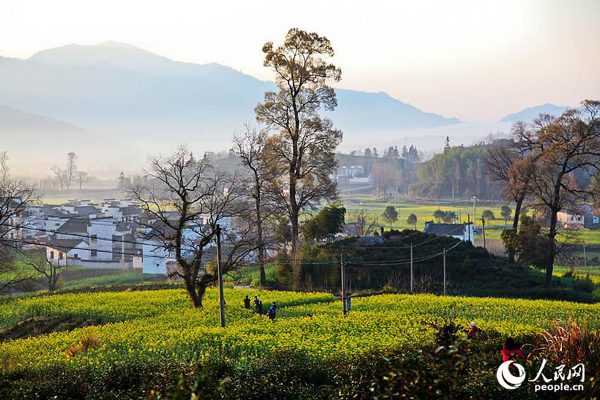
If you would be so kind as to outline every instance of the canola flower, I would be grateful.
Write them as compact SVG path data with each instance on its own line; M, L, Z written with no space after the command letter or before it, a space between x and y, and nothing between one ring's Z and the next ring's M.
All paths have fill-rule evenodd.
M92 317L110 321L106 324L0 343L0 368L10 370L42 369L54 366L66 366L70 368L90 368L100 371L109 370L118 364L160 362L166 359L173 362L190 362L222 357L241 363L279 349L297 350L316 358L343 357L379 349L405 348L432 342L436 333L432 325L453 321L465 326L475 320L483 330L491 329L513 336L533 334L549 326L556 320L566 320L570 317L600 327L600 306L557 301L539 301L484 298L443 297L432 295L388 295L353 298L353 311L346 317L342 316L340 299L328 293L303 293L229 289L225 290L227 329L219 328L217 290L207 291L204 309L191 309L184 291L177 289L168 290L110 293L68 294L15 300L0 305L0 327L7 327L18 321L38 315ZM273 300L279 305L276 322L242 308L242 299L258 295L267 308ZM70 356L65 351L87 337L99 338L99 347Z

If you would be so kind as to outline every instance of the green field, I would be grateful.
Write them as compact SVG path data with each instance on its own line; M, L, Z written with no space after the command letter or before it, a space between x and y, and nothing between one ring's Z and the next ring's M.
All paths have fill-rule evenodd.
M460 222L473 221L473 204L467 201L436 200L423 200L389 197L385 202L371 194L342 194L341 199L347 210L346 220L351 222L354 213L362 209L371 217L377 218L379 223L387 229L414 229L414 226L407 223L408 216L413 212L417 217L417 230L423 230L426 221L435 221L433 214L436 210L449 211L455 212ZM501 237L502 230L512 226L512 220L507 221L502 218L500 212L503 203L479 201L476 208L476 229L481 230L481 214L485 209L493 212L496 218L495 220L486 220L486 247L498 255L504 253ZM600 230L577 230L570 233L574 235L571 241L578 243L573 254L579 257L583 257L583 242L588 246L600 246ZM398 220L392 224L387 223L381 215L387 206L394 206L399 213ZM480 232L475 234L475 245L483 247L483 236ZM598 250L591 250L586 254L589 259L600 256Z
M398 221L390 226L395 229L410 229L414 228L405 221L412 212L418 217L417 229L422 229L425 222L434 220L433 215L434 211L440 209L444 211L454 211L462 222L473 220L473 203L456 201L441 201L437 202L432 200L420 202L413 199L408 199L400 197L396 199L390 196L385 202L372 195L347 195L342 195L341 199L350 214L361 209L365 210L368 214L378 217L382 225L389 229L389 224L383 220L381 215L387 206L395 206L399 214ZM504 226L508 223L502 219L500 212L502 204L478 202L476 208L477 218L476 225L480 224L482 211L488 209L492 211L496 216L496 220L490 221L486 221L486 225L495 226ZM513 221L508 221L509 225Z

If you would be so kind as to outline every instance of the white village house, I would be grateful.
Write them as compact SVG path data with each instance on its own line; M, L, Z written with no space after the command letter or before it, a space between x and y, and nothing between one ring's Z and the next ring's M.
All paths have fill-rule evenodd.
M175 268L176 261L174 252L165 250L163 243L152 229L147 229L143 239L142 253L143 265L143 273L152 274L157 274L166 275L170 270L170 268ZM183 236L185 242L192 242L200 237L201 228L208 223L210 216L206 214L199 216L199 225L193 228L184 230ZM232 218L228 216L220 218L219 223L223 231L227 231L232 229ZM212 241L205 249L209 254L211 249L216 248L216 242ZM189 251L187 256L192 256Z
M474 228L473 223L461 223L457 224L447 223L436 223L432 221L425 222L424 232L427 233L439 235L450 236L459 239L463 241L468 241L474 244Z
M104 215L101 209L87 200L80 201L72 200L66 204L59 206L34 206L28 213L31 220L27 226L32 226L31 231L37 234L36 238L45 246L47 259L54 264L74 265L95 268L142 268L141 255L142 251L135 240L135 226L121 215L116 219L111 215ZM139 211L128 210L130 216L139 215ZM132 207L129 203L123 207ZM34 224L40 228L33 228Z
M557 213L558 223L563 227L569 229L585 229L600 228L600 213L594 210L592 206L587 205L579 206L577 211L571 210L564 210Z

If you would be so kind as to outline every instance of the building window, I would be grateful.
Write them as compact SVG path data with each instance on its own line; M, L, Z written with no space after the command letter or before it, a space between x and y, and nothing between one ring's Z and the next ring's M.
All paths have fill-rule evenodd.
M91 257L97 257L97 250L93 249L92 251L91 249Z
M61 252L59 252L58 256L59 254L59 260L62 260L63 258L63 253Z
M72 255L74 256L73 257L74 259L78 259L78 254L76 253Z
M92 243L96 243L97 241L97 235L91 235L91 241Z
M54 251L50 251L50 259L54 259Z

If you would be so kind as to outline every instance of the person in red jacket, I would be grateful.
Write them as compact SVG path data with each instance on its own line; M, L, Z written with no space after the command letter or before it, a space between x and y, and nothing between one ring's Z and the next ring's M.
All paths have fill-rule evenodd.
M503 363L510 360L514 360L516 358L520 358L524 359L526 358L521 349L519 345L515 342L513 338L509 337L504 343L503 348L501 352L503 359Z
M469 329L467 332L467 336L472 337L478 336L479 335L484 334L484 331L477 327L476 322L471 322L471 324Z

